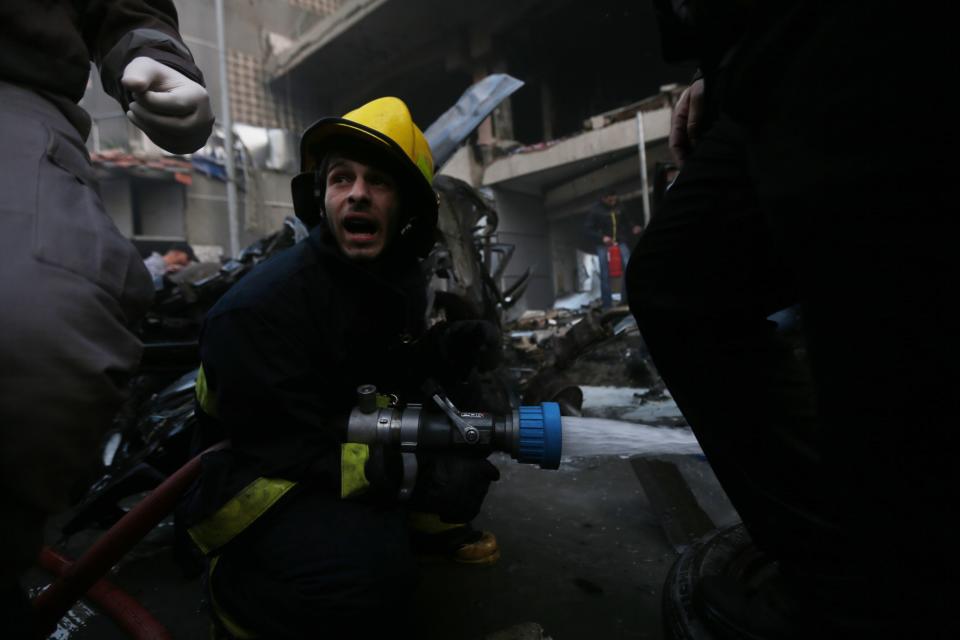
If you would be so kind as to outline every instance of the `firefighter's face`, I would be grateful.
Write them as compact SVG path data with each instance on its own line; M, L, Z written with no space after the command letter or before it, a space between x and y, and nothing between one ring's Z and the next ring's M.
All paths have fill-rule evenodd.
M328 224L341 250L351 260L369 261L378 258L397 235L399 199L397 181L390 175L377 167L341 157L333 157L327 168L324 207Z

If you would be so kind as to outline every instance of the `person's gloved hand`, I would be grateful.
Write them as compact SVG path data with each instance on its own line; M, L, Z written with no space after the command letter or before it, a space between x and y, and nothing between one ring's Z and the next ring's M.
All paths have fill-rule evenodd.
M428 359L437 361L432 363L442 378L451 378L458 381L465 379L474 367L481 371L489 371L499 364L502 351L502 339L499 329L492 323L482 320L462 320L433 327L426 338L427 344L426 350L422 355Z
M133 99L129 105L128 118L156 144L168 151L180 154L194 152L205 144L210 135L214 120L207 91L204 87L176 70L150 58L141 56L134 59L125 67L121 81L122 86L133 94Z
M674 108L669 139L669 147L678 166L682 166L686 158L692 151L698 140L699 130L704 110L704 80L701 78L694 81L688 88L683 91Z
M450 453L424 453L417 453L418 469L417 480L410 501L410 506L414 509L430 513L436 513L442 521L452 523L465 523L476 517L479 512L491 482L499 480L500 474L497 468L487 460Z

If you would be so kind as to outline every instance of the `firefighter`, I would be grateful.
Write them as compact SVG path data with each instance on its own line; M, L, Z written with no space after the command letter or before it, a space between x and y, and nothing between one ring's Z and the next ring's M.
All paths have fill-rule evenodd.
M0 613L6 637L26 637L30 611L18 577L38 556L45 519L70 504L96 469L98 446L123 398L125 383L140 361L141 344L130 328L145 311L154 293L150 277L133 245L119 233L103 209L84 142L91 128L90 116L79 106L94 61L105 90L122 105L132 122L160 146L174 153L190 153L205 144L214 121L202 75L178 33L177 14L171 0L84 0L49 2L6 0L0 4L0 134L5 149L0 161L0 301L0 362L0 523Z
M465 321L425 329L426 283L418 263L433 246L438 204L432 186L432 153L404 103L396 98L380 98L338 118L324 118L312 125L301 138L302 173L292 181L296 213L311 229L310 237L255 268L210 311L201 335L202 374L197 386L202 425L209 441L228 435L232 448L204 456L202 478L184 506L191 538L210 560L208 585L216 623L235 637L299 638L336 631L366 634L379 625L396 637L409 631L409 597L416 580L408 528L410 517L431 529L435 550L445 545L456 561L490 563L500 555L493 535L463 525L477 515L489 484L500 476L495 467L482 457L417 454L416 475L396 450L345 442L348 414L355 405L358 385L372 384L394 403L418 399L422 383L429 379L453 387L476 367L494 366L500 343L499 331L487 322ZM408 503L398 499L406 479L416 479Z

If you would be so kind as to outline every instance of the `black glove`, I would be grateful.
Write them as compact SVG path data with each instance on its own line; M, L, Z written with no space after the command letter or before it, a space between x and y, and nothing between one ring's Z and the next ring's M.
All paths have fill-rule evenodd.
M421 355L428 359L433 370L432 375L445 380L463 381L474 367L481 371L491 370L499 364L502 350L502 339L499 329L492 323L482 320L463 320L447 324L443 323L433 327L424 338L425 347Z
M410 500L410 506L416 510L438 514L442 521L450 523L463 523L471 521L479 512L491 482L499 480L500 474L497 468L487 460L447 453L417 453L418 471L416 484Z
M369 448L369 456L364 467L364 473L369 484L366 494L369 499L384 499L390 501L395 501L401 487L403 478L403 462L401 452L395 449L372 444Z

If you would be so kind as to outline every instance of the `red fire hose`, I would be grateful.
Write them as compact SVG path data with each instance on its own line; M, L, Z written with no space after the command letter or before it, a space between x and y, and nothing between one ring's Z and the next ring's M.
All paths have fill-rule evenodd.
M171 633L132 597L105 579L99 579L86 593L86 597L96 605L99 609L110 617L129 635L136 640L172 640ZM39 563L42 568L56 575L64 576L73 563L48 547L44 547L39 558Z
M46 568L53 568L61 577L33 600L35 610L34 629L36 637L45 638L55 629L57 623L77 600L89 592L91 598L99 605L98 597L106 601L105 610L127 631L136 630L134 637L142 640L151 639L170 638L169 633L126 594L101 579L117 562L173 510L179 498L200 474L200 453L169 477L126 514L102 536L75 563L68 563L48 549L41 553L40 563ZM204 453L226 447L228 443L222 442L208 449ZM141 625L145 622L154 625L147 632Z

